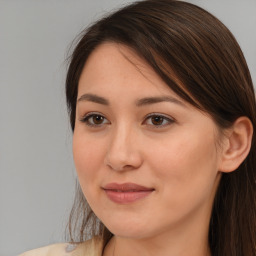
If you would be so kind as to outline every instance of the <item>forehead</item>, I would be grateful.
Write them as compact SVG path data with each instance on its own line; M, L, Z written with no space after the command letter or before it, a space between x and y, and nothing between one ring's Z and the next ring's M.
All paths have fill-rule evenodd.
M150 93L175 94L173 92L147 62L140 57L132 49L127 46L120 44L110 42L106 42L98 46L90 55L86 62L79 80L79 93L84 90L89 91L94 90L92 91L104 92L111 89L117 89L136 90L136 94L141 93L146 90Z

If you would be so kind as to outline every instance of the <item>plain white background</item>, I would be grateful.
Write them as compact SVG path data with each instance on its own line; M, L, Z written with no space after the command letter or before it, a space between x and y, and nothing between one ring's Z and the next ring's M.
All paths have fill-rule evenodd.
M66 112L64 88L65 79L67 50L74 37L86 26L106 12L131 1L119 0L0 0L0 256L7 256L16 255L26 250L57 242L63 242L65 227L74 195L75 171L72 158L72 134L70 130ZM190 2L200 5L214 14L228 26L239 42L247 60L255 85L256 76L256 0L190 0Z

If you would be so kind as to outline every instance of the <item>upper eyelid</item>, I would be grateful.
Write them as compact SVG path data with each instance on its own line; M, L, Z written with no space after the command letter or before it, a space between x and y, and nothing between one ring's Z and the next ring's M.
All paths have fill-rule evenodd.
M145 119L152 116L161 116L167 118L165 119L170 119L174 121L176 120L172 117L168 115L157 112L153 112L153 113L148 114L143 118ZM94 115L98 115L102 116L107 119L108 119L105 115L99 112L89 112L87 113L80 118L81 119L83 120L84 119L87 117Z
M99 112L89 112L87 113L81 116L83 117L79 118L80 120L84 120L86 118L94 115L98 115L103 117L107 119L109 119L105 117L105 115Z
M155 112L157 113L151 113L147 115L146 115L145 119L149 117L156 116L160 116L170 120L176 121L175 120L174 118L170 116L165 114L159 113Z

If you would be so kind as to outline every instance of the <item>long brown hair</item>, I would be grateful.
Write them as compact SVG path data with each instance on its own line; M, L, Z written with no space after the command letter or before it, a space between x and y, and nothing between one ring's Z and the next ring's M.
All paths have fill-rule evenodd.
M70 62L66 80L66 97L72 130L74 130L78 84L81 73L88 57L97 46L107 41L120 43L130 47L149 64L168 86L181 97L194 106L210 114L220 129L230 127L239 116L247 116L252 122L254 130L256 132L256 110L255 95L252 80L243 54L236 40L229 30L215 17L201 8L186 2L171 0L147 0L133 3L99 20L83 32L70 58ZM256 256L256 141L254 132L250 152L245 160L235 172L223 174L214 201L209 230L209 243L212 255L217 256ZM90 208L78 184L76 199L70 215L69 228L71 241L83 241L94 235L103 236L105 245L113 235L95 215ZM174 77L177 77L183 86L178 84Z

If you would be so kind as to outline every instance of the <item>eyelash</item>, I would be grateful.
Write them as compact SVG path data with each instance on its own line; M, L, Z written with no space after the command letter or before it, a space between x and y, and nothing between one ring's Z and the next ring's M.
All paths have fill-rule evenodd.
M151 124L150 125L150 126L154 126L154 128L162 128L167 126L175 122L176 121L172 118L166 116L162 114L156 113L152 113L148 115L145 118L145 120L150 120L150 118L156 117L160 117L163 121L164 122L166 123L164 124L157 125ZM152 124L152 121L151 122Z
M145 120L150 120L150 118L156 117L160 117L163 121L164 122L168 122L165 124L155 125L153 124L149 124L147 125L152 126L155 128L162 128L171 124L175 122L175 120L162 114L156 113L151 113L145 117ZM90 122L90 119L94 117L99 117L104 119L107 120L104 116L99 113L96 113L90 112L80 119L80 121L84 123L88 126L98 128L109 123L95 124ZM143 124L145 122L144 120ZM152 123L152 121L150 122Z
M93 127L100 127L105 124L94 124L89 122L89 119L97 116L99 117L103 117L106 121L107 120L104 116L99 113L96 113L90 112L80 119L80 121L84 123L88 126Z

